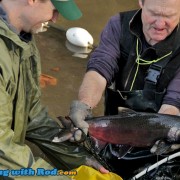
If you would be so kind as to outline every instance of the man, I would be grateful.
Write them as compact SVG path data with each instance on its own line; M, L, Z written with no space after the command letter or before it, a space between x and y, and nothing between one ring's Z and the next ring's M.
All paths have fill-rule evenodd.
M26 172L25 177L17 177L12 175L10 171L7 176L11 177L13 179L19 178L26 179L28 175L33 176L32 179L35 179L39 177L33 177L37 174L32 171L29 175L27 167L31 169L43 168L46 170L54 168L42 159L35 160L29 147L25 143L25 136L28 128L31 133L33 128L37 130L39 124L40 124L49 131L51 136L58 131L59 125L49 117L41 105L40 100L41 94L39 85L40 69L40 61L39 54L32 36L32 32L37 32L43 23L49 21L56 22L58 15L58 10L66 19L73 20L80 18L81 13L73 0L66 1L62 0L1 0L0 3L0 60L0 168L1 172L0 176L3 178L3 170L21 170ZM41 179L70 179L65 176L50 176L48 177L41 177ZM41 135L43 132L37 131ZM8 177L4 177L4 178L8 179Z
M96 107L106 89L105 114L117 114L119 105L139 111L145 111L162 113L166 114L179 115L180 111L180 87L180 31L179 27L180 19L180 0L139 0L140 10L121 13L111 18L104 29L101 35L101 39L99 45L92 54L87 66L87 71L85 75L79 91L78 100L72 102L69 115L76 127L82 129L76 131L70 141L77 141L81 139L82 131L87 134L88 130L88 125L85 120L85 118L91 115L91 110Z

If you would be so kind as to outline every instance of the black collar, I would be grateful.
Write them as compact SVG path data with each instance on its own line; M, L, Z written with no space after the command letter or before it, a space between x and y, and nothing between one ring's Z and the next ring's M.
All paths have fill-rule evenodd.
M21 31L19 36L21 40L28 43L28 42L32 40L32 34L31 33L27 33L23 31Z

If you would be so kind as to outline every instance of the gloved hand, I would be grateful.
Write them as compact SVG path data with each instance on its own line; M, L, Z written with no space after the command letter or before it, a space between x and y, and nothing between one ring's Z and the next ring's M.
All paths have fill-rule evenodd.
M82 133L84 132L87 136L89 126L87 122L86 123L85 119L90 117L92 116L92 112L91 107L90 107L86 104L82 102L75 100L77 101L73 101L70 107L70 111L69 116L71 119L75 127L82 129L80 130L76 130L73 137L69 140L73 142L74 141L80 141L82 137Z
M101 172L102 174L106 174L109 173L109 170L105 168L92 156L87 156L86 159L85 165L92 167L97 170Z

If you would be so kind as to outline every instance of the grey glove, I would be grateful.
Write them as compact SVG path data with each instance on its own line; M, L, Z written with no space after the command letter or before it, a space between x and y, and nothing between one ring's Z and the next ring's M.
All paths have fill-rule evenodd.
M99 163L101 162L99 162L92 156L86 156L86 158L85 165L88 166L92 167L97 170L104 174L110 173L109 172L109 170L104 167L102 167L104 166Z
M85 119L91 117L92 115L92 111L90 107L86 104L82 102L75 100L77 101L73 101L70 107L70 111L69 116L71 119L75 127L80 128L80 130L76 130L73 137L69 140L72 141L80 141L82 137L82 133L84 132L87 136L89 126L87 122L86 123Z

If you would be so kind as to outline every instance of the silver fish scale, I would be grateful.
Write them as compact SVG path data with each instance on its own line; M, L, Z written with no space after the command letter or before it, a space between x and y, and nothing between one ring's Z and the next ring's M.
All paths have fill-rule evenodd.
M144 137L144 141L141 142L147 142L149 145L148 141L153 141L157 139L166 139L170 141L175 142L180 141L180 117L178 116L168 115L153 113L140 113L142 112L134 113L124 113L124 111L121 115L121 113L117 115L105 116L92 118L92 119L87 121L90 126L91 130L91 127L97 129L92 133L97 133L96 131L100 131L104 132L104 136L108 137L109 138L107 134L113 134L113 132L119 133L121 136L126 133L128 136L133 138L134 134L135 135L143 140ZM114 139L115 135L111 137Z

